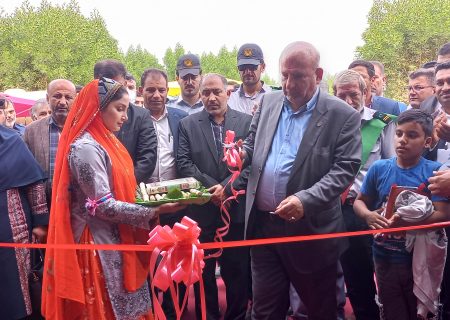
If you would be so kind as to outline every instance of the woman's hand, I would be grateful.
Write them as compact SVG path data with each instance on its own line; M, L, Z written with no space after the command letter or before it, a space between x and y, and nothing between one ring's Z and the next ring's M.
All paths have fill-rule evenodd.
M173 203L166 203L161 205L154 208L155 211L157 215L171 213L179 211L187 207L187 205L181 204L177 202Z
M47 226L37 226L32 229L32 234L35 239L38 243L46 243L47 233Z

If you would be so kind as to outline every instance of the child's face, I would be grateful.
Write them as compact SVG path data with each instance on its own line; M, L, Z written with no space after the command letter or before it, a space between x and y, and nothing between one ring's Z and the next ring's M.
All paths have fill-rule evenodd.
M401 124L397 125L395 137L395 143L396 153L398 157L403 160L415 160L419 159L423 152L424 148L429 147L431 142L431 137L426 137L423 129L421 125L415 122L408 122Z

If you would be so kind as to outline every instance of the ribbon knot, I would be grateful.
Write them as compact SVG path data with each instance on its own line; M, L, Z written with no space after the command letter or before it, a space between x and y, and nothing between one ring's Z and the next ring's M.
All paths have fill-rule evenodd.
M152 253L150 266L151 270L151 285L154 304L155 319L166 319L165 315L157 298L155 288L165 291L169 288L173 300L177 319L180 319L183 310L186 304L190 286L199 281L201 288L202 312L202 318L205 318L206 312L205 301L203 289L202 272L204 265L204 251L198 248L199 242L198 238L200 234L201 230L195 221L185 216L180 223L175 223L173 228L157 225L149 234L148 244L153 251ZM187 286L181 309L178 303L178 283L183 283ZM160 255L161 259L158 265L157 263ZM177 287L175 289L174 281Z
M109 193L104 196L96 200L90 199L89 196L86 200L85 208L87 209L89 214L93 216L95 216L95 211L96 209L99 205L100 204L112 198L112 194L110 193Z

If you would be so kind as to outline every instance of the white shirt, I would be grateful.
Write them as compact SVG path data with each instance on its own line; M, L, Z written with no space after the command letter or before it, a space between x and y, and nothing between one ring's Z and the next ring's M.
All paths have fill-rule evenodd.
M355 198L360 190L363 180L370 166L376 161L382 159L388 159L393 157L396 155L395 150L394 139L396 126L394 121L392 121L384 127L381 133L371 151L368 157L366 162L360 170L356 177L347 197L348 198ZM360 111L361 117L361 127L368 121L372 120L374 113L377 111L375 110L365 107Z
M175 159L173 151L173 137L170 128L168 120L168 112L166 107L164 115L160 118L156 120L152 115L151 117L157 136L158 145L157 150L157 163L154 171L150 179L150 182L157 182L167 180L176 179L176 172Z

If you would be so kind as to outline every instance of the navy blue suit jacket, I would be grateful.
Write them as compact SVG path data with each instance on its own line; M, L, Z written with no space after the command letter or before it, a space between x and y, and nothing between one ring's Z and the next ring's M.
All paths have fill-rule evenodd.
M389 114L399 116L400 112L399 102L388 98L377 96L373 96L372 100L372 104L371 108L378 111Z
M174 143L173 142L174 154L175 160L177 156L177 155L179 136L179 125L180 121L188 115L186 112L175 108L169 107L167 107L168 113L168 119L169 125L173 139Z

